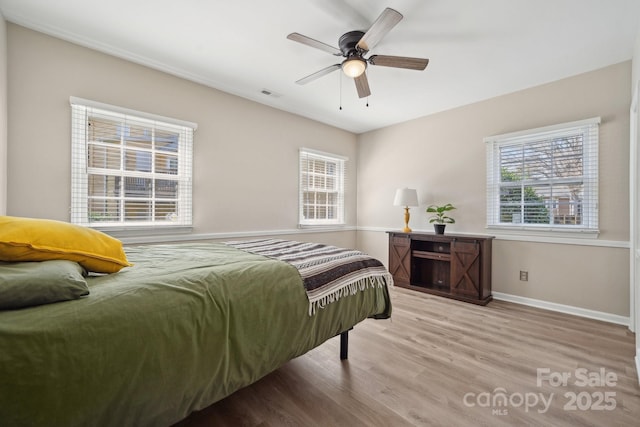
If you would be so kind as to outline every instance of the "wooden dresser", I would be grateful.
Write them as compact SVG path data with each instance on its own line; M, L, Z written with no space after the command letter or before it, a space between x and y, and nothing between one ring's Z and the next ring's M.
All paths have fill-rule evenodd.
M389 231L389 270L393 276L395 285L402 287L482 305L486 305L492 299L491 290L491 268L492 236L446 234L440 235L429 233L406 233Z

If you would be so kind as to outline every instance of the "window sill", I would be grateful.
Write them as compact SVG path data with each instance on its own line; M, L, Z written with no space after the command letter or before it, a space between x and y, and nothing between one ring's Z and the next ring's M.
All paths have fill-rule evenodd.
M630 248L629 241L620 241L602 240L598 238L599 231L587 231L583 230L569 231L530 230L525 228L521 229L511 229L506 227L492 226L487 226L485 230L499 240L559 244L623 248Z
M547 238L551 241L556 238L565 239L597 239L599 235L599 230L592 230L573 228L562 229L549 227L506 226L492 225L488 225L486 228L496 235L512 236L535 237Z
M345 224L298 224L297 228L303 230L316 230L324 232L334 230L338 231L342 231L351 228Z

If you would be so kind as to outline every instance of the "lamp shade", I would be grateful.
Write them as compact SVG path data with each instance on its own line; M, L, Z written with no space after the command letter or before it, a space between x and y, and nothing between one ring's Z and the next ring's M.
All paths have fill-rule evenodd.
M412 206L414 207L419 205L418 202L417 193L416 189L403 188L401 189L397 189L395 196L394 202L394 206Z

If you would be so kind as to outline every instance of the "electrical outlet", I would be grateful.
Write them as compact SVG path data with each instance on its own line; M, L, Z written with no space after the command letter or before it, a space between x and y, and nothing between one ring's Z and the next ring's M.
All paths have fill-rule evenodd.
M528 281L528 271L522 271L521 269L520 274L520 281Z

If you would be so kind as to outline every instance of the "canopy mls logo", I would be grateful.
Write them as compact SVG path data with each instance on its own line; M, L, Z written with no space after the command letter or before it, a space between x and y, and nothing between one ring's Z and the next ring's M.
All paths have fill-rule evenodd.
M590 371L585 368L578 368L571 372L553 371L549 368L537 368L536 375L536 387L571 388L563 393L544 393L539 391L517 392L508 393L504 387L497 387L491 392L483 392L479 393L469 392L463 396L463 404L467 407L478 407L491 409L492 415L504 416L509 414L509 409L518 408L523 408L526 413L534 410L541 414L547 413L557 396L563 410L568 411L588 411L612 411L617 407L616 392L605 389L617 386L618 377L616 373L602 368L596 371Z
M508 415L508 408L519 408L523 407L527 413L531 410L537 410L538 413L547 413L554 397L554 392L547 396L542 393L530 392L522 393L516 392L508 394L505 388L499 387L490 392L475 393L471 392L465 394L463 398L464 405L468 407L474 407L491 408L492 415Z

